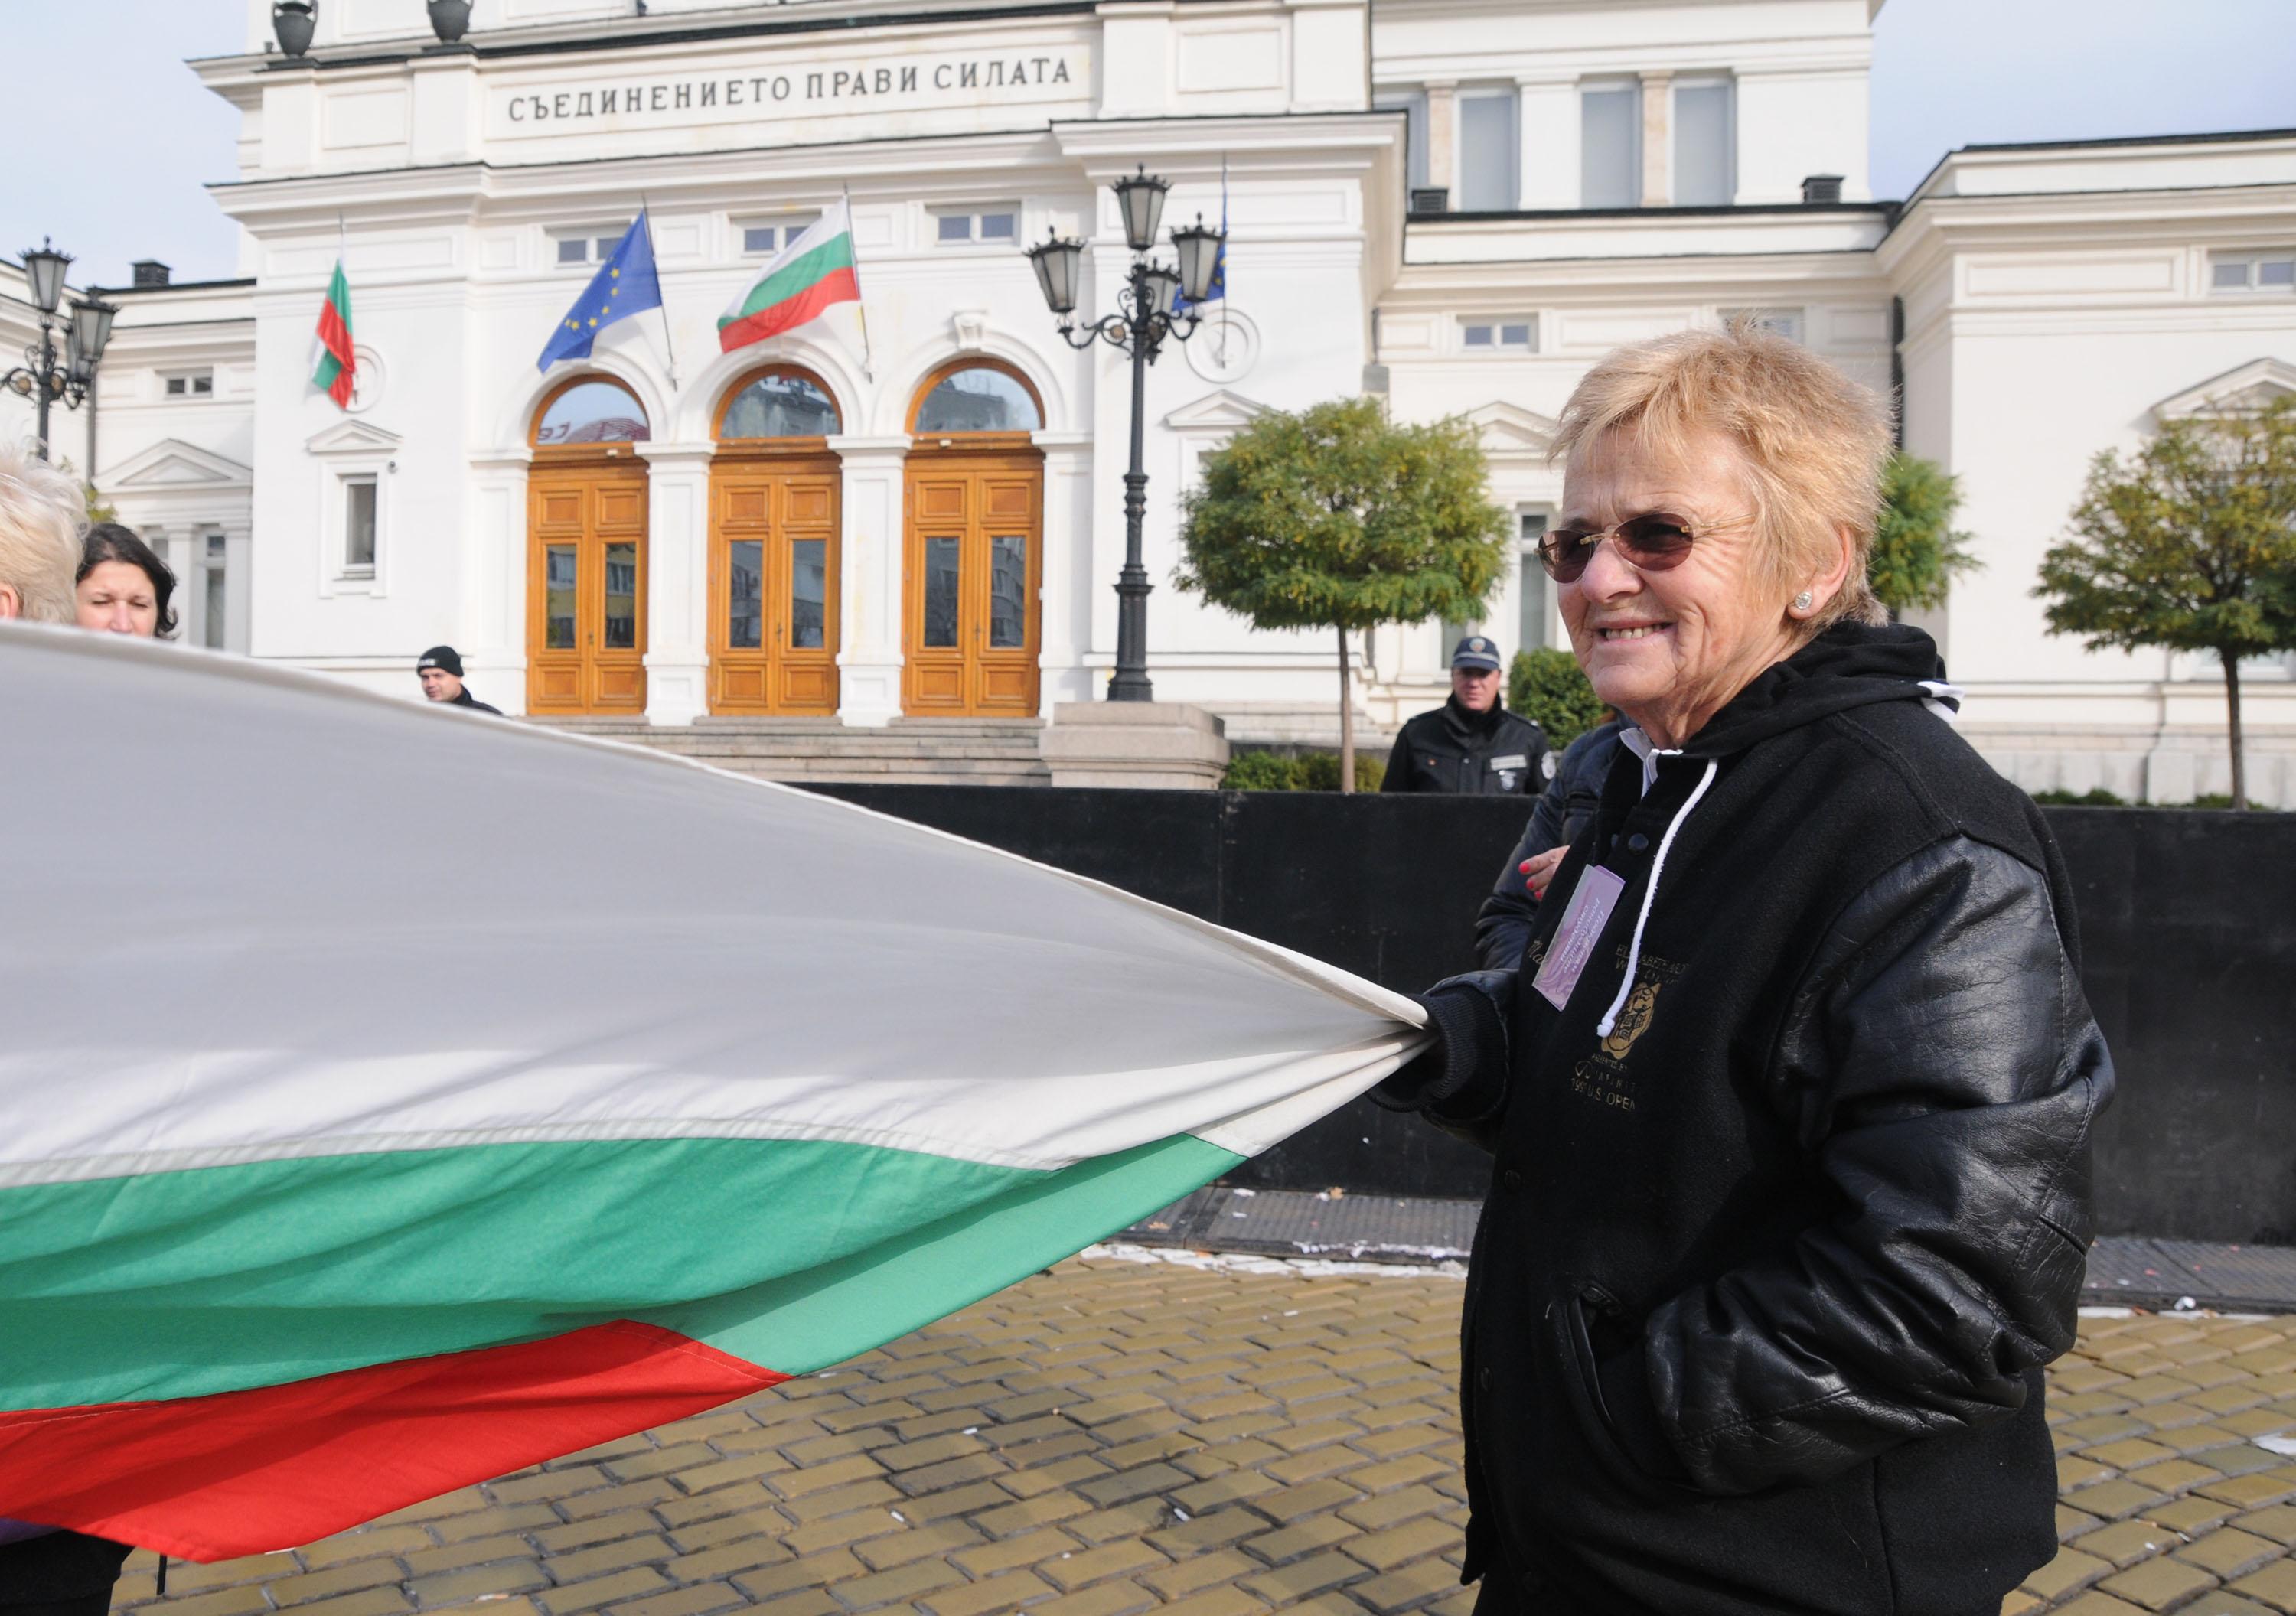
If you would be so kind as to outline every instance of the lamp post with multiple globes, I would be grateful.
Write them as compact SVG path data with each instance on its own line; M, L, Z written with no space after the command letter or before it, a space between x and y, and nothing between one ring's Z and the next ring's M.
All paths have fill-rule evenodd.
M69 409L78 409L89 395L97 366L109 342L118 306L93 298L74 300L69 315L59 321L70 256L55 249L51 242L22 253L22 265L32 301L39 317L39 339L23 350L26 363L0 377L0 387L36 401L37 452L42 460L49 458L51 405L60 401ZM55 339L59 323L64 327L64 349L60 356Z
M1084 242L1054 233L1026 252L1062 336L1079 351L1104 340L1131 358L1130 461L1126 480L1127 558L1115 587L1119 600L1116 667L1106 695L1111 701L1152 701L1145 653L1146 600L1152 590L1141 555L1147 478L1144 464L1144 375L1167 339L1185 343L1199 327L1199 317L1181 306L1201 302L1210 291L1225 233L1201 222L1169 233L1178 267L1152 261L1146 256L1155 245L1169 182L1144 173L1144 165L1113 185L1132 261L1117 298L1118 312L1080 324L1075 319Z

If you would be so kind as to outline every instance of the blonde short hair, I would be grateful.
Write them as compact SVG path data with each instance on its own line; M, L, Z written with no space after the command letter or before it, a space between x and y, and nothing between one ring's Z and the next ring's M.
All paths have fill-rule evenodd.
M12 585L20 598L21 616L35 621L69 624L77 619L76 577L86 522L85 493L74 478L38 460L29 448L0 441L0 584Z
M1793 341L1742 319L1722 328L1687 331L1612 350L1580 381L1562 412L1550 455L1559 460L1611 433L1627 433L1636 444L1679 453L1695 431L1716 431L1736 444L1745 458L1750 494L1762 539L1756 561L1766 580L1786 592L1832 559L1842 528L1853 535L1853 570L1835 596L1800 627L1809 636L1841 620L1883 624L1887 616L1866 575L1880 508L1881 473L1893 446L1893 417L1888 401Z

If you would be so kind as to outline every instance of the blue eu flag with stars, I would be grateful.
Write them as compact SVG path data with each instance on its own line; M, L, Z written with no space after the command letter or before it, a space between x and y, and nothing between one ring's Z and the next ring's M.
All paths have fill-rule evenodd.
M537 363L542 371L561 360L588 358L597 336L612 322L661 306L662 303L648 219L643 210L610 257L556 328Z

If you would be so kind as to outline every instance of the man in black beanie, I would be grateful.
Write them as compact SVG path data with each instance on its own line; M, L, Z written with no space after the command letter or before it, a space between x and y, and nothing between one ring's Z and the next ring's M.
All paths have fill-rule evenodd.
M480 712L500 715L500 709L475 699L463 683L463 665L458 653L452 646L440 645L425 651L418 660L417 672L426 698L430 701L459 706Z

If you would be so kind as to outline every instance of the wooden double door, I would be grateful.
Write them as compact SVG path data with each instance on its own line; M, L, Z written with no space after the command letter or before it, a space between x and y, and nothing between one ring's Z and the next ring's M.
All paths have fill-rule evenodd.
M710 708L718 714L830 714L839 710L840 465L834 455L730 454L721 449L711 481Z
M906 491L904 698L906 712L920 715L1034 716L1038 712L1042 565L1042 460L1034 450L981 452L920 449L909 455Z
M529 711L537 714L643 714L645 708L647 473L643 461L608 458L543 461L540 454L529 475Z

